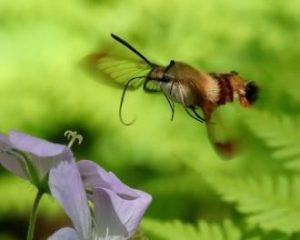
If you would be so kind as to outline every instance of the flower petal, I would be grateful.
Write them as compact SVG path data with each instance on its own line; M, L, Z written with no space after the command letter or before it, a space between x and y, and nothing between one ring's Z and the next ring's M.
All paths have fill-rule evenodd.
M47 239L49 240L81 240L76 231L72 228L66 227L68 228L63 228L57 231L52 235Z
M23 159L18 157L17 156L12 154L10 151L12 147L7 136L2 134L0 134L0 163L3 167L12 172L18 176L23 178L28 179L26 171L25 163Z
M88 188L90 187L93 188L106 188L111 190L117 194L126 198L133 199L139 197L139 196L135 191L135 190L122 183L113 173L105 171L105 170L95 163L91 161L87 160L82 160L77 163L82 178L85 186Z
M95 206L95 221L98 229L102 230L97 234L106 233L110 236L117 237L117 236L126 237L131 237L137 229L140 222L144 213L148 207L152 199L151 196L146 193L136 190L135 191L140 197L132 200L122 198L109 189L97 188L93 191L92 200Z
M18 149L25 152L29 152L41 157L48 157L58 155L63 151L66 146L49 142L45 140L28 135L20 132L14 131L10 131L9 136L9 141Z
M52 168L56 166L59 162L64 161L71 161L73 157L71 150L67 146L59 144L55 144L42 139L37 138L20 132L14 131L9 132L9 140L13 147L21 151L28 153L41 178Z
M95 206L95 221L97 226L96 229L101 229L97 232L102 238L106 233L110 237L128 237L133 235L143 215L152 200L151 196L141 191L130 188L119 180L113 173L109 173L92 161L84 160L77 163L82 178L85 186L88 188L92 188L93 193L90 197Z
M91 231L91 218L89 210L88 203L86 195L82 181L76 163L61 162L58 167L55 168L50 171L49 181L50 189L52 194L61 204L72 221L75 228L82 239L89 239Z
M121 221L114 207L112 198L116 197L116 194L107 189L98 188L94 190L92 197L92 202L94 203L95 215L95 230L98 238L104 238L102 239L109 238L107 239L121 237L125 238L129 237L128 232L124 225Z

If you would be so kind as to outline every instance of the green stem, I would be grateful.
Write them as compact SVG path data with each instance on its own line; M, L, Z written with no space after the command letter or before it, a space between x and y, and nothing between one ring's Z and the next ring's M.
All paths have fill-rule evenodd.
M37 213L38 206L41 199L43 195L43 192L39 190L38 191L36 195L30 215L29 224L27 236L27 240L33 240L35 227L36 223Z

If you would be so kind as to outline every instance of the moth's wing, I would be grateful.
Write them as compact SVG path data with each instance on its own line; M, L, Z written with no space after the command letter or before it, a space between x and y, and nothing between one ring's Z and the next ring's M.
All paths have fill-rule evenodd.
M238 153L241 148L242 144L242 139L241 132L239 126L238 115L234 106L226 105L219 107L212 110L209 115L209 119L206 124L208 136L209 139L216 151L223 159L229 159L233 157Z
M142 61L134 60L123 58L105 53L99 52L101 53L95 53L88 56L83 59L83 64L86 69L93 74L94 78L98 81L107 85L118 88L123 88L129 80L133 78L138 78L134 81L131 81L128 87L129 90L134 90L138 89L142 84L143 86L144 81L151 70L151 67L146 63Z

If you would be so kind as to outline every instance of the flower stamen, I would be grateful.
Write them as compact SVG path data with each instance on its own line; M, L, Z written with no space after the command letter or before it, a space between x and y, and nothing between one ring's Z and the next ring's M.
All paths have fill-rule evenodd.
M70 149L76 140L77 140L79 145L81 144L83 140L83 136L77 133L77 131L75 131L67 130L66 132L65 130L64 136L69 140L71 141L69 143L68 146Z

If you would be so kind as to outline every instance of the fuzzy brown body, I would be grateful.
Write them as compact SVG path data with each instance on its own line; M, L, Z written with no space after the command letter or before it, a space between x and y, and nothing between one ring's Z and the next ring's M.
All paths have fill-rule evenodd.
M234 92L238 91L239 88L243 86L242 80L238 79L235 74L208 74L200 71L185 63L179 62L175 62L166 72L166 68L158 66L154 67L148 76L150 80L158 81L162 90L168 98L177 103L182 104L187 107L199 107L202 109L206 119L209 120L212 112L217 106L233 101L234 97ZM234 82L236 86L232 86Z

